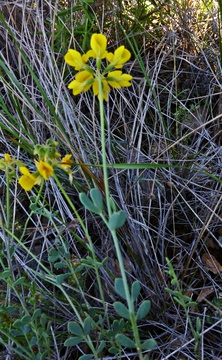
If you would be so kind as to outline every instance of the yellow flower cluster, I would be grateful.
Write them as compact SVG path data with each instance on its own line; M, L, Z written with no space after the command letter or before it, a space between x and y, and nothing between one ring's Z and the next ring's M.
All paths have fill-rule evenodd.
M36 171L34 173L30 173L29 169L19 161L17 161L8 154L4 154L4 158L0 159L0 169L4 170L11 181L12 177L11 174L15 175L15 166L18 165L20 173L22 174L18 181L20 185L24 190L29 191L33 188L34 185L40 185L42 181L47 180L54 175L54 168L56 167L60 168L66 172L69 176L70 180L72 179L72 174L71 167L72 161L71 159L72 155L68 154L61 158L61 156L56 150L58 143L50 139L48 139L45 145L36 145L34 152L34 155L38 155L38 160L35 160Z
M105 35L101 34L93 34L90 41L91 48L87 53L82 55L77 51L73 49L69 49L64 58L69 65L73 66L75 70L80 71L76 74L75 78L67 87L72 90L74 95L78 95L83 91L88 91L91 87L95 96L99 96L99 83L101 80L102 88L102 100L108 101L108 96L111 89L110 87L115 88L127 87L131 85L132 76L119 70L109 71L113 69L122 69L123 65L130 59L131 55L129 51L123 46L118 47L113 54L107 51L107 40ZM96 66L97 70L96 72L87 64L90 58L96 59ZM108 63L104 70L101 69L101 60L106 59Z

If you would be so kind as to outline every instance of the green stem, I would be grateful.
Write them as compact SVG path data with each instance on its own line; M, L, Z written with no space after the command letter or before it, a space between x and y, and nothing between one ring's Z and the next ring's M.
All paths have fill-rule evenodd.
M134 304L131 298L124 265L123 258L121 252L117 235L115 230L112 230L111 233L113 240L116 252L121 274L124 286L125 293L129 311L132 328L139 358L141 360L143 359L139 334L137 325L136 321L136 317L134 309ZM110 196L108 175L108 171L106 157L106 148L105 125L105 121L103 100L102 95L103 91L102 86L102 76L98 74L99 86L99 100L100 116L101 136L102 156L102 160L104 183L106 200L108 215L108 219L112 215L112 211L110 203ZM101 212L101 216L104 222L108 225L107 219Z
M84 232L89 244L89 249L93 259L95 263L95 267L96 277L98 284L100 294L104 309L105 310L106 310L106 306L105 301L104 294L98 267L97 264L97 260L96 255L94 250L94 246L91 238L86 227L79 214L76 208L70 198L67 194L64 188L55 173L53 176L61 192L73 211L78 221ZM107 318L108 320L108 315Z
M111 213L110 198L109 184L108 177L108 173L106 157L106 145L105 128L105 124L104 107L102 95L103 92L102 87L102 79L101 75L98 75L99 85L99 100L100 118L101 136L102 156L103 173L105 192L107 209L108 211L108 215L110 218L112 211Z
M7 220L6 218L7 225L7 229L11 228L10 227L11 219L10 202L10 186L9 175L8 177L6 173L6 212Z

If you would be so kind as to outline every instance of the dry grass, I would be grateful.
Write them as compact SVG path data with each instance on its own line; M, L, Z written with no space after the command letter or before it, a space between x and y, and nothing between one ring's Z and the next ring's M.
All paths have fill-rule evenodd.
M168 164L169 168L122 170L110 169L110 192L119 208L127 212L127 221L118 233L129 281L139 280L143 290L138 302L150 298L152 305L148 318L140 323L141 338L153 337L159 346L148 355L154 360L181 359L220 359L222 354L221 339L221 268L222 264L221 245L222 229L221 220L222 178L221 153L222 134L221 107L221 70L216 10L206 6L202 9L193 2L174 1L171 5L155 5L148 12L156 9L155 16L146 23L129 20L123 13L121 20L117 10L112 12L105 7L102 13L94 4L85 6L84 10L74 12L73 16L55 17L60 10L58 1L47 1L32 7L29 3L25 9L20 2L1 7L6 24L2 22L0 27L1 59L0 151L17 157L30 165L35 143L44 143L49 137L59 141L61 153L70 152L77 163L96 164L101 162L99 111L97 102L89 92L74 98L66 88L73 74L63 63L63 55L71 43L78 50L87 45L89 33L104 27L112 45L122 44L124 36L119 25L135 28L124 41L128 48L132 45L135 53L125 69L134 76L133 87L111 93L105 109L109 129L107 133L107 163L140 163ZM63 273L67 269L55 269L48 259L50 249L63 244L76 262L90 254L84 241L85 235L53 179L45 185L40 202L47 211L31 214L29 207L32 195L26 194L15 183L11 187L11 231L16 238L1 230L1 251L9 251L9 240L16 249L10 263L14 279L23 276L37 288L33 292L24 284L22 290L30 309L30 298L38 295L36 306L46 312L51 321L48 331L50 335L51 359L77 359L87 348L64 349L63 343L68 336L67 323L76 319L72 308L53 283L42 277L42 263L53 276ZM112 239L101 219L85 211L79 201L78 192L90 190L94 181L83 169L76 167L72 186L61 174L61 179L70 198L76 206L94 242L96 256L101 261L107 257L106 265L100 269L108 315L114 317L112 304L117 298L113 285L113 279L120 276ZM67 295L80 310L83 303L102 316L104 312L93 270L84 268L78 280L67 279L66 286ZM202 321L198 356L193 350L195 341L187 323L187 318L183 310L165 289L172 286L167 271L166 256L171 260L183 293L191 297L198 305L189 309L189 315L194 325L197 317ZM1 297L7 299L5 306L16 305L19 301L15 293L8 294L9 288L2 279ZM88 13L95 17L94 23L83 36L74 30L80 28L80 16L88 18ZM6 179L2 172L0 179L2 196L0 207L2 223L7 223L4 206ZM99 184L102 176L100 168L90 168ZM136 359L137 355L126 349L121 358ZM104 352L104 359L115 359ZM110 20L113 24L109 29L105 26ZM139 53L136 48L133 39L138 43ZM13 359L9 352L6 359ZM165 22L160 26L163 16ZM14 348L9 344L7 350Z

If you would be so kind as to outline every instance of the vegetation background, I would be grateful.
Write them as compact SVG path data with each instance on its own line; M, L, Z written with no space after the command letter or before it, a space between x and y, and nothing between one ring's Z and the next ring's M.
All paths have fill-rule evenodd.
M0 148L1 158L7 153L33 168L33 151L36 144L45 144L48 138L57 141L60 154L72 154L75 166L71 185L65 173L58 172L57 176L62 186L62 191L53 177L45 183L41 192L37 185L30 193L21 189L16 180L10 181L3 170L0 174L0 235L0 359L51 359L55 360L82 359L182 359L222 359L222 226L221 222L222 176L222 90L222 46L221 35L222 0L166 0L138 1L48 0L0 1ZM103 192L103 174L100 166L102 155L100 139L99 105L90 91L74 97L66 87L76 73L64 63L64 55L70 47L83 53L88 50L90 38L93 33L104 33L108 40L108 50L113 51L117 46L124 45L133 55L123 69L133 76L132 86L111 92L108 103L104 105L107 124L106 135L107 163L111 165L109 171L109 189L117 209L125 210L127 218L123 226L116 230L137 317L136 325L143 345L140 354L135 346L132 327L123 293L115 280L122 278L111 233L99 215L86 210L79 199L79 192L87 193L96 186ZM115 164L133 164L119 169ZM88 233L93 245L89 246Z

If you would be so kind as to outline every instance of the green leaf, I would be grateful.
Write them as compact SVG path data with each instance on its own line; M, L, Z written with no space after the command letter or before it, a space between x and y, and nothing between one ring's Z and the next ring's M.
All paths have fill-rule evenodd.
M101 210L97 208L98 207L94 205L94 204L85 193L80 193L79 196L81 202L87 210L88 210L94 213L99 214L101 213Z
M194 307L197 306L197 302L193 301L188 302L190 303L186 303L186 308L190 307Z
M18 329L21 329L23 326L23 324L21 320L19 319L18 319L14 321L13 326Z
M140 283L138 281L134 281L136 282L133 282L132 286L131 291L132 300L134 301L138 298L141 288Z
M21 321L23 325L25 325L30 324L31 320L31 316L30 315L26 315L22 317Z
M97 348L97 353L98 355L101 351L102 353L102 351L105 347L106 346L106 342L103 340L102 340L99 345L98 350Z
M21 277L17 279L13 284L15 286L17 286L23 284L25 281L25 277Z
M45 313L43 313L40 318L40 323L43 328L45 328L47 321L47 317Z
M165 288L165 290L169 293L178 297L182 296L181 295L181 293L180 292L176 290L172 290L169 288Z
M5 279L6 279L10 278L11 274L10 270L5 270L5 272L4 270L0 276L0 278Z
M101 192L96 188L94 188L90 190L90 194L91 198L92 199L94 204L101 213L103 209L103 198Z
M149 300L144 300L140 305L136 315L137 320L139 320L145 318L149 312L151 304Z
M115 347L112 347L108 349L108 351L109 353L114 355L118 353L119 353L119 349Z
M36 309L33 314L32 317L32 321L36 320L37 318L41 316L41 310L40 309Z
M38 205L35 203L31 203L29 206L30 210L34 212L36 212L37 208L38 210Z
M136 348L136 344L129 338L123 334L117 334L116 337L116 339L120 344L121 345L128 348Z
M67 263L66 263L63 261L58 261L60 262L55 262L54 264L54 268L57 269L67 268Z
M87 355L81 355L83 356L79 357L79 360L90 360L94 359L94 358L93 354L89 354Z
M118 302L116 302L113 304L114 308L118 314L122 317L126 319L130 319L129 311L125 305L120 302L116 301Z
M124 319L119 319L121 320L114 320L113 323L113 329L116 333L118 332L122 332L123 328L125 324L125 323Z
M83 331L80 325L76 322L69 322L68 325L68 331L75 335L79 336L77 337L82 337L83 335Z
M91 330L91 319L92 318L88 317L84 320L84 333L85 335L89 335L89 334Z
M113 198L110 197L109 200L110 206L112 210L112 212L116 212L117 210L115 202L113 199Z
M116 278L115 281L115 285L114 285L116 293L124 299L126 300L126 295L124 285L123 279L121 278Z
M60 285L64 282L64 280L68 278L69 276L70 278L71 273L65 273L67 274L63 274L57 275L55 279L56 279L56 283Z
M124 224L126 219L126 215L125 211L121 210L119 212L113 213L110 217L108 224L108 226L111 231L117 229L115 228L120 228Z
M71 346L75 346L77 345L83 340L82 337L72 337L68 339L64 342L64 346L70 347Z
M173 278L171 281L171 285L176 285L178 282L177 278Z
M49 262L54 262L60 258L61 256L61 255L56 249L52 248L52 250L51 248L49 252L49 256L48 258Z
M176 297L174 297L174 300L180 305L184 308L185 306L186 308L186 305L183 300L181 300Z
M142 349L145 350L151 350L157 346L157 342L153 339L149 339L145 341L144 341L141 346Z
M199 317L197 317L196 320L196 330L199 334L201 330L201 321Z

